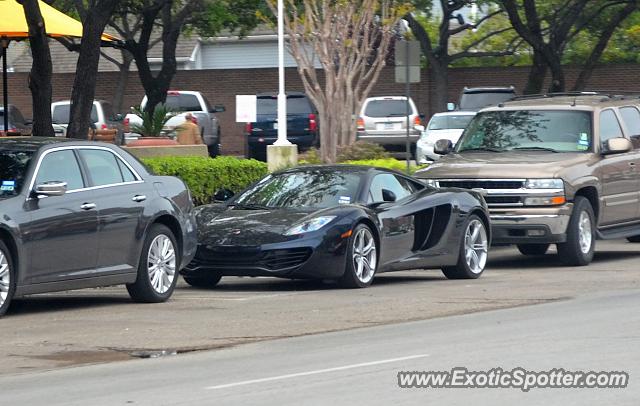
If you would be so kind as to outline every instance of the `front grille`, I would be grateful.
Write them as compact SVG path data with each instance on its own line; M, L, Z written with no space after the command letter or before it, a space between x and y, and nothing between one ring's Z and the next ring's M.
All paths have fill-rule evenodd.
M441 180L438 182L440 187L453 187L469 189L481 188L482 189L521 189L524 185L524 181L520 180L477 180L461 179L459 180Z
M489 195L484 197L488 205L521 205L522 201L520 196L493 196Z
M260 251L254 248L232 250L228 249L223 250L219 249L210 249L203 247L199 247L196 254L193 264L205 267L214 268L236 268L240 269L245 268L254 269L259 268L273 271L277 271L295 267L301 265L308 260L312 252L311 248L296 248L273 250Z

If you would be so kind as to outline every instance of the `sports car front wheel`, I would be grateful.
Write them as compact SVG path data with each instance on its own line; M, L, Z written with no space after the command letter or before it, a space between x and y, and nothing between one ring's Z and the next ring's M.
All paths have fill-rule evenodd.
M449 266L441 268L444 274L448 279L474 279L479 277L483 272L486 265L488 254L488 234L484 222L476 215L470 215L465 223L464 231L459 249L460 251L458 261L455 266Z
M377 243L371 230L366 224L358 224L353 231L348 244L347 253L347 260L345 272L339 282L342 287L349 288L363 288L369 286L372 282L377 269Z

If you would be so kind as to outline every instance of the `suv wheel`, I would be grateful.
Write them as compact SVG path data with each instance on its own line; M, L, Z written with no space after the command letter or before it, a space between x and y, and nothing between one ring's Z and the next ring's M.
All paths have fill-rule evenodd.
M546 254L550 244L518 244L517 247L520 252L524 255L529 256L538 256Z
M574 266L581 266L588 265L592 260L594 255L596 235L595 216L590 202L582 196L577 196L574 202L574 209L567 230L567 238L566 242L557 244L558 254L561 260L565 265Z

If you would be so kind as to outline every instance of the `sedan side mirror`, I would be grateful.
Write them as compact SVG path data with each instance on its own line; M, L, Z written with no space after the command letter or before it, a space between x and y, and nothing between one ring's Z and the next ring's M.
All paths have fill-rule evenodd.
M621 137L613 138L606 140L603 147L602 154L605 155L624 153L632 150L633 146L631 142L627 138Z
M51 182L46 182L36 185L34 190L34 194L41 196L60 196L64 195L67 191L67 183L60 181L49 181Z
M384 202L395 202L397 198L394 192L390 190L386 189L382 189L382 197Z
M451 140L445 139L439 139L434 145L434 153L435 153L439 155L445 155L449 153L453 150L453 144Z
M231 190L227 189L219 189L214 195L214 199L217 201L226 201L233 197L235 195L234 194Z

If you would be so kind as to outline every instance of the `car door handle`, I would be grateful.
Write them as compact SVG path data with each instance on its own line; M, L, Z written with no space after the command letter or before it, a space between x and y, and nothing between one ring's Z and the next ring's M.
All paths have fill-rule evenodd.
M146 200L148 198L144 195L136 195L131 199L135 202L142 202Z
M83 210L91 210L96 208L97 207L95 203L85 203L80 206L80 208Z

